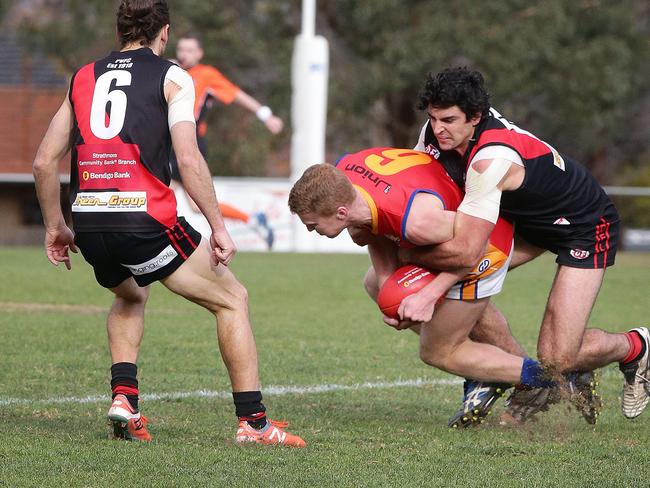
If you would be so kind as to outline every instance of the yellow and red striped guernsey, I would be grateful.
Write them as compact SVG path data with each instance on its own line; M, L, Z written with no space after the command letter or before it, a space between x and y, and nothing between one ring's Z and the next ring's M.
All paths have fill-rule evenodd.
M422 192L432 194L439 198L444 208L450 210L456 210L463 197L463 193L452 180L441 165L431 155L408 149L380 147L367 149L353 154L349 154L340 159L337 166L360 192L369 204L373 215L372 232L400 240L401 245L410 246L405 235L405 228L411 204L415 195Z
M413 199L419 193L429 193L439 198L445 210L456 211L465 195L437 160L431 155L410 149L379 147L345 155L335 165L352 183L369 205L372 217L372 225L371 230L374 234L383 235L398 243L402 247L413 247L406 235L406 224ZM512 249L513 227L509 221L499 217L491 235L487 251L477 266L468 276L461 289L462 299L475 299L478 281L496 272L505 265Z

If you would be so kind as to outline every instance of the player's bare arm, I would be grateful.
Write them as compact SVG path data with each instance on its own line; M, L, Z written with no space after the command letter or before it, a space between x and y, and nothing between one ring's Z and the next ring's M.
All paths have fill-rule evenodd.
M398 267L397 252L397 248L396 244L383 236L371 235L368 238L368 251L377 279L379 290L386 280Z
M278 117L274 115L271 109L267 106L263 105L257 100L242 90L240 90L235 97L234 101L243 107L256 114L257 118L264 123L268 130L273 134L277 134L281 132L284 126L283 121Z
M389 277L398 267L397 252L397 248L396 244L383 236L372 235L369 239L368 246L368 251L377 281L377 288L380 290L385 282ZM383 319L386 324L398 330L404 330L409 328L416 324L406 320L397 320L384 315Z
M173 147L176 154L181 175L185 179L187 192L203 213L212 229L211 242L215 261L227 265L232 259L236 251L235 245L225 227L219 208L214 189L210 172L197 144L194 118L191 111L194 101L193 89L188 77L184 80L185 73L176 74L179 78L165 84L165 95L170 107L170 131Z
M384 315L384 322L398 330L407 329L418 323L431 320L436 303L449 289L466 275L465 270L458 273L442 273L431 283L417 293L409 296L402 303L398 312L402 320L396 320ZM362 234L360 232L355 234L356 239L362 239L368 249L372 264L377 280L377 285L380 290L387 278L398 268L397 249L395 243L383 236Z
M494 227L493 223L483 219L467 215L459 211L454 221L454 237L450 240L434 246L421 246L410 249L400 249L400 261L411 263L434 269L449 271L472 268L479 262L485 251L491 233Z
M452 239L454 235L454 223L456 212L445 211L439 198L434 195L426 193L420 193L414 199L406 223L406 236L410 242L418 246L428 246L441 244ZM442 272L430 283L420 291L405 298L398 309L398 314L404 322L427 322L431 320L437 301L456 283L465 277L472 268L459 268L451 271ZM433 262L429 268L438 269ZM395 321L391 320L389 324L394 326Z
M454 235L454 224L455 212L445 211L440 200L437 196L424 192L416 195L413 200L407 219L405 228L408 241L417 246L425 245L438 244L452 239Z
M235 245L227 231L220 212L209 169L199 150L196 140L196 130L194 124L186 121L182 121L176 124L171 128L172 144L177 157L180 174L185 184L186 191L196 203L207 220L212 230L211 243L216 261L228 266L236 251Z
M40 145L33 164L33 170L37 194L41 207L46 230L45 245L46 254L51 263L57 266L62 261L68 269L72 269L68 251L78 252L74 242L74 233L66 225L60 205L60 186L58 170L59 161L63 158L70 148L70 138L73 118L71 105L67 96L53 118L45 135Z
M401 258L406 261L442 270L453 271L462 267L472 268L479 262L485 251L489 238L499 214L501 192L518 188L523 181L524 168L506 160L499 159L473 161L467 173L466 195L455 217L453 238L435 247L406 250L401 253Z

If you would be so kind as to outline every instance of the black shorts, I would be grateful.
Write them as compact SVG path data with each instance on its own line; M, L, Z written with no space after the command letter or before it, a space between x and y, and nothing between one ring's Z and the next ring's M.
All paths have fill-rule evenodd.
M549 250L557 255L556 263L570 267L586 269L606 268L614 265L618 244L620 221L618 213L613 204L608 204L603 208L590 215L587 222L563 224L560 216L551 224L544 226L530 226L515 224L515 232L533 245Z
M178 163L176 158L175 153L172 148L170 154L170 158L169 162L171 171L171 179L182 184L182 181L179 169L178 168ZM198 147L201 153L206 160L207 158L207 145L205 137L197 136L197 141Z
M97 282L103 287L114 288L130 277L133 277L139 286L143 287L170 275L183 264L200 244L201 235L187 223L183 217L179 217L175 225L171 228L156 232L78 232L75 237L75 242L86 260L93 268Z

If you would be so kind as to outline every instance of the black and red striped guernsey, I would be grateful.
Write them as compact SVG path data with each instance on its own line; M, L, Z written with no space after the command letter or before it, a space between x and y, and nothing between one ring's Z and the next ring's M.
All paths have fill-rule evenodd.
M173 64L155 55L151 49L144 48L122 52L112 51L107 57L84 66L75 73L70 84L69 98L74 112L74 122L71 157L70 197L75 231L110 231L114 232L155 231L172 227L176 222L176 201L173 191L169 188L170 178L169 155L172 144L167 115L168 109L163 90L165 75Z
M513 191L503 191L501 199L500 214L516 223L516 232L530 242L540 247L554 250L558 243L582 236L585 231L591 234L603 215L610 216L609 224L617 223L619 219L614 204L588 170L583 166L555 149L532 134L507 121L492 107L488 116L483 117L476 129L462 160L448 155L451 151L440 151L429 123L425 133L424 145L437 149L441 161L456 183L463 188L467 169L477 151L490 146L506 146L513 150L522 158L526 171L521 187Z

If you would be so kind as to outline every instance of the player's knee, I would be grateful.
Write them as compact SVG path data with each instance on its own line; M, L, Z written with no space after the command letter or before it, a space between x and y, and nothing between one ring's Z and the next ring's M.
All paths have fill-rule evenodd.
M246 288L243 284L237 282L229 287L228 294L226 298L225 302L222 306L217 308L225 308L230 310L239 311L247 311L248 307L248 292Z
M244 307L248 307L248 291L246 287L242 284L238 282L238 286L235 287L235 291L234 293L236 302Z
M369 296L374 300L376 300L379 292L379 289L376 275L373 268L370 268L364 277L363 282L364 287Z
M148 286L144 287L134 286L126 290L120 290L120 292L116 294L116 299L122 302L127 305L136 306L145 306L149 296L150 287Z
M445 369L446 360L445 359L445 355L441 353L440 349L433 349L429 348L421 347L419 353L420 359L426 364L433 367L440 369Z
M420 360L426 364L433 367L437 367L437 363L435 355L430 353L430 351L420 349L419 356L420 356Z
M482 343L489 343L488 339L490 336L485 332L487 329L483 323L478 322L473 329L469 332L469 337L472 341Z

